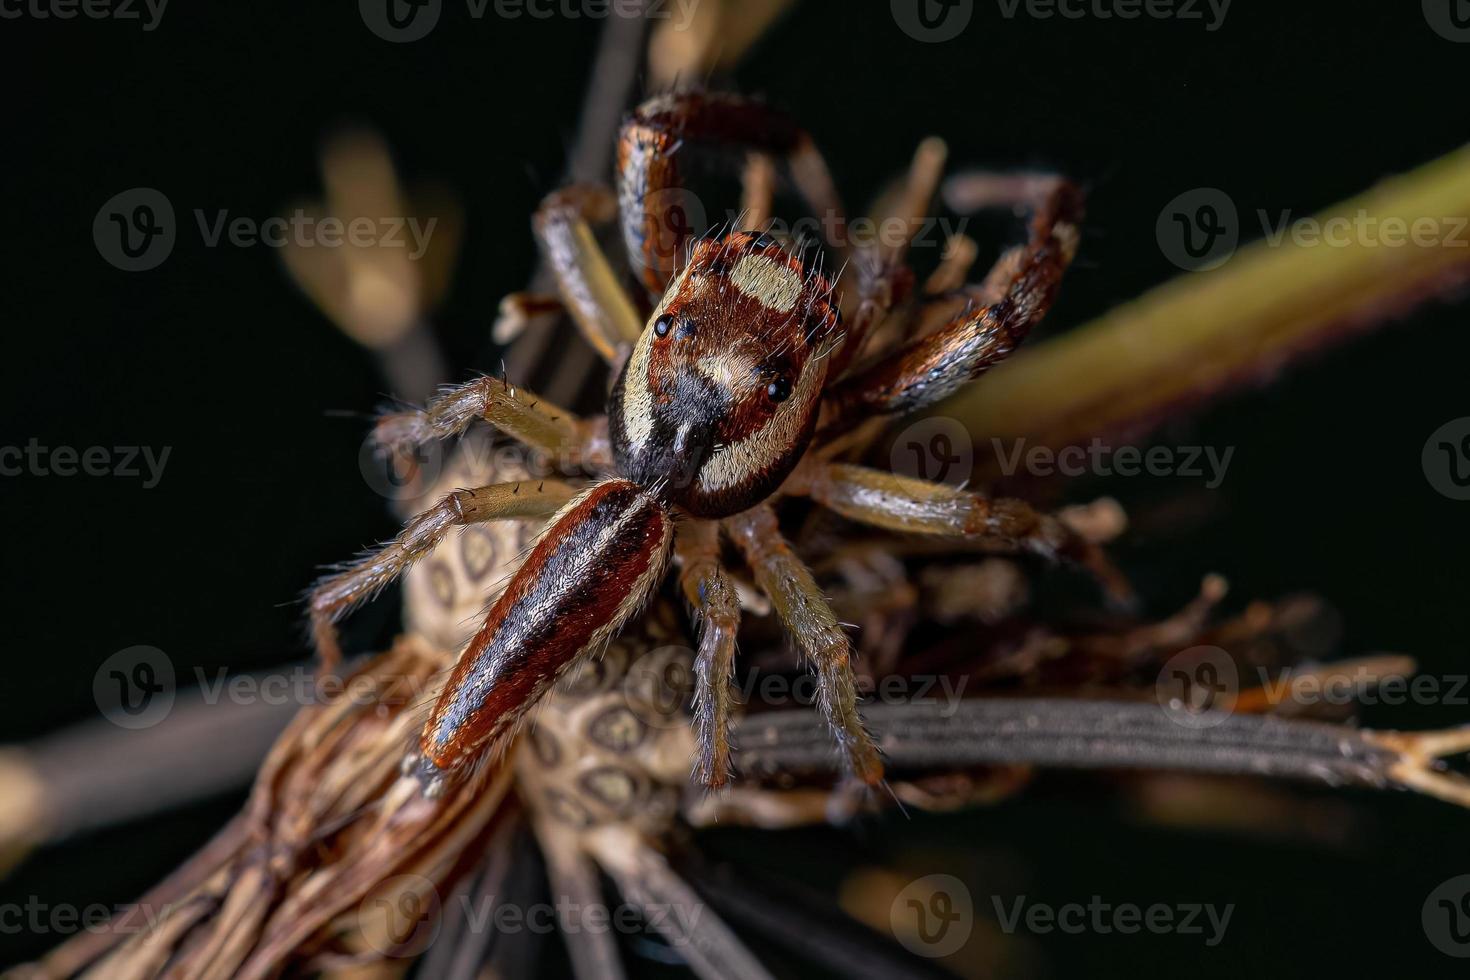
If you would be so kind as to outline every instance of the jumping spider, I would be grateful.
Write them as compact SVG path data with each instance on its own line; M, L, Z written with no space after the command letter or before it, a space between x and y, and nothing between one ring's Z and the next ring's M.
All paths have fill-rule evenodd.
M460 434L480 418L571 469L588 466L602 478L580 492L558 479L456 490L410 521L395 540L319 582L309 597L314 639L329 667L340 658L334 623L434 548L452 528L498 519L548 518L547 528L461 655L423 730L416 765L431 791L503 742L557 678L616 634L661 584L673 555L682 592L701 626L696 669L697 780L714 788L731 778L728 732L739 603L721 560L721 534L734 543L817 676L818 702L853 773L869 785L882 778L881 756L860 717L848 637L807 569L780 533L774 503L782 496L804 496L851 520L899 532L951 536L1075 561L1089 568L1116 597L1127 588L1095 547L1057 519L1024 504L838 461L845 437L861 422L931 406L1010 354L1049 308L1076 247L1082 195L1069 181L1051 176L994 177L991 203L1030 208L1028 240L1003 255L984 283L947 292L963 307L929 332L916 335L926 302L905 317L909 340L852 365L882 322L906 299L912 279L901 247L844 249L857 282L840 297L819 266L762 233L740 230L694 240L681 231L670 254L686 258L676 270L659 261L660 205L681 192L680 159L691 144L714 144L783 159L807 204L841 228L841 209L825 164L805 132L761 104L728 95L684 94L652 98L632 113L620 132L617 199L598 187L576 186L552 194L536 213L535 233L558 279L563 305L617 375L604 418L583 419L489 376L441 392L425 409L387 414L375 429L380 445L399 451ZM648 297L629 298L589 230L620 211L623 241Z

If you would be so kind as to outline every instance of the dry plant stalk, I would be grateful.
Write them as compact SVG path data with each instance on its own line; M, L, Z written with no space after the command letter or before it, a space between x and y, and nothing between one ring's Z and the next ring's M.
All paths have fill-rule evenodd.
M1293 357L1407 311L1421 301L1461 285L1470 275L1470 255L1449 236L1437 236L1433 245L1407 241L1399 248L1354 239L1344 246L1308 245L1287 238L1277 246L1263 240L1244 247L1219 268L1182 275L1066 334L1026 348L935 410L965 423L982 451L992 438L1025 438L1057 449L1102 432L1135 435L1164 418L1167 412L1192 405L1235 385L1274 374ZM1401 219L1409 229L1420 218L1442 223L1470 215L1470 147L1465 147L1379 185L1318 215L1322 225L1335 218Z
M421 702L432 690L445 663L428 645L409 636L344 679L343 695L325 704L303 708L266 759L244 812L194 860L142 899L135 914L149 920L146 930L123 927L79 936L37 963L40 976L70 976L90 966L88 975L112 978L152 977L163 973L200 978L263 978L277 975L288 963L321 970L410 952L422 909L432 893L479 855L476 846L498 813L511 779L507 767L487 767L463 786L437 800L424 797L414 779L399 774L405 748L422 722Z

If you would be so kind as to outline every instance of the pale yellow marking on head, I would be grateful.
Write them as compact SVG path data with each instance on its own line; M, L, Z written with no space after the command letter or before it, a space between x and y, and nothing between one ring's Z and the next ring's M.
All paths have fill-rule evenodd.
M652 324L665 310L671 297L675 296L690 274L690 269L686 267L665 293L665 297L654 311L630 354L624 381L623 411L624 429L633 446L640 446L646 443L652 431L654 419L654 401L648 382L648 361L654 337Z
M646 443L652 431L654 418L652 395L647 380L649 352L653 336L651 329L645 329L633 349L626 369L623 398L623 414L624 430L633 446L640 446Z
M760 429L714 453L699 470L698 483L704 492L715 492L743 482L752 474L765 471L782 457L799 435L803 421L819 393L825 378L827 361L825 357L813 356L807 360L791 397L780 406Z
M747 254L738 260L730 274L730 282L741 293L757 300L768 307L784 314L795 308L803 287L802 275L785 264L762 254Z
M736 349L700 358L695 366L701 374L717 384L722 391L735 392L752 387L757 381L756 372L758 362Z

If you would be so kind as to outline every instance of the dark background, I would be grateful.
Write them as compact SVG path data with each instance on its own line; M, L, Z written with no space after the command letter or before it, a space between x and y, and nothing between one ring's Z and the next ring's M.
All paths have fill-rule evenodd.
M19 741L94 715L92 673L108 654L139 643L163 648L181 669L260 669L306 655L294 600L320 567L392 532L394 520L357 469L362 423L328 413L371 410L383 391L370 356L332 329L290 284L274 249L205 248L191 222L194 207L264 219L319 191L319 138L340 121L369 121L387 136L404 179L440 178L460 194L467 232L451 293L433 324L458 373L494 365L487 333L501 295L524 284L535 263L527 216L560 176L600 21L470 19L454 1L429 39L393 46L370 34L352 4L185 4L175 0L153 33L133 22L0 20L6 112L3 444L172 446L161 484L109 478L5 478L6 680L0 690L0 736ZM1305 215L1465 142L1470 48L1432 32L1417 4L1234 3L1218 32L1198 21L1003 19L995 2L978 2L970 28L948 44L921 44L899 30L885 2L802 3L752 53L735 78L803 119L824 149L849 202L860 203L905 163L918 138L942 133L957 164L1052 166L1092 180L1088 236L1047 332L1064 330L1176 274L1153 237L1160 208L1190 187L1221 187L1247 216L1259 208ZM1182 936L1037 936L1023 939L1050 975L1353 976L1390 964L1404 975L1447 975L1459 964L1435 951L1420 929L1420 906L1434 885L1470 869L1465 842L1470 814L1409 795L1346 793L1350 841L1340 846L1140 823L1089 779L1053 776L1032 796L958 816L872 819L856 830L710 836L709 849L830 884L844 861L883 861L965 876L978 897L999 854L1035 901L1235 902L1235 915L1219 948ZM1465 508L1431 489L1418 462L1425 438L1443 422L1467 414L1465 304L1437 304L1295 369L1278 386L1237 396L1168 431L1170 441L1238 447L1211 521L1179 539L1137 541L1122 553L1161 612L1189 594L1205 570L1228 575L1236 602L1311 588L1343 611L1343 652L1405 650L1436 676L1465 673ZM239 804L230 798L42 851L0 886L3 901L127 902L193 851ZM162 189L181 216L180 241L161 268L130 274L107 265L92 244L92 218L109 196L138 185ZM1470 707L1441 705L1369 710L1371 725L1415 727L1470 721ZM61 937L5 936L6 959L42 952ZM1158 492L1140 479L1101 486L1127 502ZM934 852L946 841L975 856L958 869ZM1336 795L1302 788L1297 795L1329 804Z

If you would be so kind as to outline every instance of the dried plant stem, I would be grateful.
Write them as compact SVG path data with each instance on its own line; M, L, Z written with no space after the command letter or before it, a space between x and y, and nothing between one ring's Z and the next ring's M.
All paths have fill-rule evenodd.
M380 959L403 941L393 911L418 903L464 872L497 817L515 814L503 805L511 778L508 767L488 766L439 799L423 797L414 778L399 776L400 763L422 720L418 704L442 674L443 655L407 638L345 680L350 696L300 710L267 757L243 815L200 855L139 905L151 928L141 931L120 920L109 930L85 933L54 951L43 964L49 975L65 975L93 962L92 972L112 978L153 977L167 965L170 975L193 978L270 977L319 955L329 967L357 958Z
M1304 244L1287 235L1274 245L1265 240L1246 246L1217 269L1183 275L1075 330L1024 350L935 410L960 419L979 440L1027 438L1058 448L1102 432L1136 434L1181 405L1197 402L1242 382L1269 376L1292 357L1383 321L1470 279L1470 250L1453 230L1470 212L1470 146L1385 182L1316 216L1323 225L1335 218L1350 221L1398 219L1410 230L1418 219L1430 221L1438 232L1417 245L1410 234L1397 247L1384 244L1381 235L1347 235L1346 245Z
M1364 736L1369 742L1391 749L1400 757L1390 768L1390 775L1399 784L1433 797L1470 808L1470 781L1446 772L1438 761L1449 756L1470 752L1470 725L1450 729L1422 732L1365 732Z
M780 880L747 868L715 868L687 862L678 869L722 914L750 934L760 936L822 966L831 973L855 980L935 980L952 976L935 964L904 953L880 932L871 930L838 912L829 899L794 882Z
M293 704L243 703L207 699L202 688L181 692L167 717L153 727L129 731L99 718L6 750L0 761L0 845L17 851L188 803L245 785L297 707Z
M1238 714L1199 715L1148 704L1068 699L991 698L936 705L873 705L864 711L891 768L1026 764L1066 768L1138 768L1262 776L1374 788L1406 788L1470 807L1470 781L1441 769L1435 760L1450 753L1470 751L1470 728L1418 733L1373 732L1339 725ZM735 728L744 770L753 775L833 767L832 753L821 724L807 712L774 712L745 717Z
M702 84L711 73L727 70L735 66L747 51L791 4L793 0L710 0L693 7L688 23L680 18L664 18L649 43L649 90L656 91Z
M627 902L645 913L651 926L684 957L691 970L703 980L738 977L747 980L762 980L771 976L729 927L723 923L691 886L670 867L665 857L647 845L634 829L609 824L587 835L587 842L603 869L614 878ZM685 921L681 914L664 914L671 910L682 914L699 913L699 921Z

